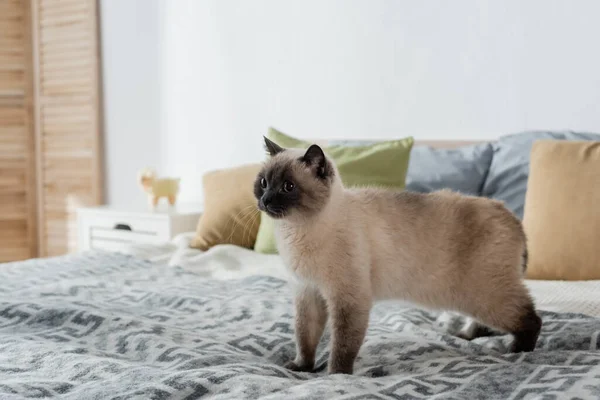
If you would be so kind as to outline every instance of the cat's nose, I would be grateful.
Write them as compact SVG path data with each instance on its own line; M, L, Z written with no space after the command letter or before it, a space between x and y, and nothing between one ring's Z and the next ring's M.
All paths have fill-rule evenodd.
M272 202L272 198L269 196L263 196L261 199L262 202L264 207L266 208Z

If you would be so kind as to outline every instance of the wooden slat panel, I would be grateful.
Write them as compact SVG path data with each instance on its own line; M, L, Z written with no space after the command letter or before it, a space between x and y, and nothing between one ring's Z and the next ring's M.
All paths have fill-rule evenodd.
M33 162L35 157L33 144L32 115L31 47L29 2L25 0L0 0L0 7L0 262L12 261L36 256L35 179Z
M68 79L69 81L76 80L86 79L87 82L91 83L88 73L85 68L78 68L70 66L66 68L65 67L57 68L49 68L43 73L42 79L47 82L54 80L63 80ZM13 72L14 75L18 72Z
M2 160L2 168L11 169L16 169L25 170L26 168L27 163L27 159L26 155L19 155L14 158L15 159L10 159ZM22 189L24 188L19 188Z
M48 8L43 8L43 13L46 18L64 15L65 14L70 14L72 13L77 14L90 13L89 6L86 2L77 1L77 2L69 4L68 3L61 6L55 6Z
M23 54L16 52L8 52L2 51L4 52L0 52L0 69L5 70L20 70L24 68L22 60L23 58Z
M0 166L6 167L8 163L8 160L22 160L26 159L26 154L29 150L26 142L22 138L26 132L23 126L11 129L0 127L0 161ZM19 165L18 168L23 168L25 165Z
M71 28L76 27L85 30L87 26L86 20L88 19L89 13L85 11L79 11L81 12L50 13L44 12L42 16L41 27L42 29L50 27L56 28L59 27Z
M25 259L30 258L30 251L28 247L22 246L24 247L0 247L0 263L5 262L20 260L24 260Z
M77 40L67 40L65 39L66 35L76 35L80 36L80 30L78 26L72 29L64 32L65 37L49 40L41 45L41 49L44 60L52 59L52 57L70 59L72 54L86 54L89 48L88 44L89 42L89 37L77 37Z
M91 66L90 60L73 58L66 58L57 60L45 68L45 73L47 74L56 70L62 71L66 69L71 70L82 68L89 69Z
M26 193L9 193L3 192L2 198L0 200L0 223L4 224L7 221L11 221L22 222L26 220L28 211L26 201ZM14 238L26 243L27 239L26 235L15 235ZM23 233L26 233L27 225L22 225ZM2 185L0 182L0 190L2 190ZM0 181L3 179L0 175Z
M73 44L80 43L84 43L95 38L87 33L81 31L81 26L74 25L70 26L59 26L55 27L53 26L45 28L43 35L40 39L40 48L49 50L53 47L63 46L63 49L66 45L63 41L72 42ZM72 35L78 35L74 38Z
M21 127L25 125L26 114L26 110L22 107L0 107L0 119L2 127Z
M51 98L51 96L47 96L48 103L43 106L43 122L65 122L82 121L87 123L94 119L90 115L93 110L90 105L88 99L87 103L81 103L68 100L63 97L59 98Z
M80 0L45 0L40 3L40 7L45 10L63 7L68 7L81 2Z
M63 136L45 137L42 143L43 150L53 154L59 153L64 154L70 152L74 148L87 149L91 149L93 142L92 138L80 137L82 135L65 135ZM90 150L88 155L93 156L93 154Z
M102 199L100 165L100 126L97 12L96 0L0 0L0 177L0 262L35 256L40 245L40 255L56 255L74 249L76 236L74 209L81 206L99 204ZM33 136L33 121L37 121Z
M11 71L0 71L0 96L17 96L21 97L21 98L25 96L25 72L21 70L13 70Z
M7 36L3 34L0 38L0 52L7 53L17 54L24 55L24 50L18 46L21 46L23 42L23 37L17 35L13 35L14 37Z
M42 81L41 84L45 93L50 96L71 95L78 95L83 94L89 91L91 86L89 80L82 81L70 80L66 79L59 81L58 80L52 81Z
M2 32L4 37L11 38L15 38L24 37L24 33L23 29L24 25L24 19L20 17L17 18L5 15L2 15ZM22 53L23 53L25 49L24 47L14 49Z
M15 169L6 169L0 167L0 192L5 193L12 189L26 191L25 188L26 180L25 176L25 172L23 168ZM3 198L2 202L6 200Z
M56 255L75 250L77 233L75 209L79 207L100 204L102 200L100 165L100 125L97 12L97 2L93 0L33 0L36 5L34 16L36 32L36 42L35 55L39 61L39 68L36 75L36 81L38 85L36 115L39 122L36 131L38 147L38 195L41 199L39 210L39 236L42 255Z

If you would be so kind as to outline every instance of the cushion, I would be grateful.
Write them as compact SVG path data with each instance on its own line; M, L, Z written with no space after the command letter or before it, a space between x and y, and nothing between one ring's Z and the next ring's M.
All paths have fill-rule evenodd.
M492 144L494 149L494 155L482 191L483 196L490 197L504 202L506 206L521 219L523 214L529 169L529 159L533 141L546 139L555 140L568 140L575 141L600 140L600 135L591 133L580 133L568 131L557 132L537 131L530 131L504 136Z
M489 142L452 149L434 148L427 146L417 146L412 149L406 183L406 190L426 193L446 188L469 195L480 195L487 174L493 157L493 147Z
M529 182L526 197L524 217L524 226L529 245L529 264L526 276L531 279L574 280L600 279L600 142L572 142L543 140L534 142L531 153Z
M196 236L192 240L189 246L203 250L207 250L213 246L220 244L232 244L248 248L253 248L260 222L260 214L256 207L256 202L253 192L253 183L261 167L260 164L251 164L232 168L208 172L203 177L204 201L204 210L197 226Z
M493 148L490 142L451 149L435 148L428 146L414 146L411 151L409 166L406 179L406 190L427 193L445 188L471 195L480 195L493 157ZM352 140L334 141L331 143L347 146L357 146L377 143L372 141Z
M324 152L335 161L342 180L345 186L376 186L403 189L405 185L406 173L408 166L411 149L414 141L411 136L400 140L385 141L363 146L327 146L323 148ZM260 226L254 249L258 252L265 253L277 253L273 227L273 223L268 216L262 213ZM268 133L268 138L281 146L288 148L308 148L311 143L297 139L271 128Z

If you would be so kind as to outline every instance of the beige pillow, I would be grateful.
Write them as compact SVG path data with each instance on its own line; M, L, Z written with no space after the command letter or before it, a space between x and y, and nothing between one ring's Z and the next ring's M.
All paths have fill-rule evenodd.
M536 141L532 147L529 179L527 188L524 217L524 227L528 237L529 259L527 277L531 279L566 280L583 280L600 279L600 142L544 141Z
M228 169L213 171L205 174L203 178L204 200L204 210L197 226L196 236L190 242L191 247L206 250L218 244L232 244L248 248L253 248L260 223L260 214L256 206L256 201L253 194L253 183L260 169L260 164L251 164Z

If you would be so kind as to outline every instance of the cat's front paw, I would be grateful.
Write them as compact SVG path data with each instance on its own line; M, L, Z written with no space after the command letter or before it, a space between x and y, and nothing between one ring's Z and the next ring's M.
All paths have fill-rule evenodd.
M288 369L292 371L301 372L312 372L314 367L314 363L310 364L311 363L305 363L293 361L290 361L285 364L284 363L284 368Z
M352 375L353 373L353 367L351 366L339 366L337 367L328 369L328 374L343 374Z

